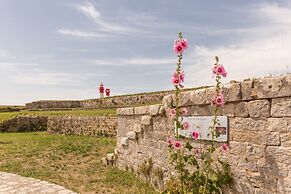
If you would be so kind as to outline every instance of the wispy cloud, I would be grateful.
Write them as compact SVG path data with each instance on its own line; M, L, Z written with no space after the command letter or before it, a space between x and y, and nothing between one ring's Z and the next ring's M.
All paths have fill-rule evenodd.
M87 32L76 30L72 30L64 28L60 28L56 30L58 31L57 32L64 35L71 36L87 38L102 38L107 37L109 36L105 34L101 34L93 32Z
M85 15L89 18L93 20L95 23L99 25L101 29L100 29L101 31L110 32L128 32L132 30L131 28L108 22L102 17L100 12L96 10L92 3L88 2L87 3L80 5L75 5L75 8L79 11Z

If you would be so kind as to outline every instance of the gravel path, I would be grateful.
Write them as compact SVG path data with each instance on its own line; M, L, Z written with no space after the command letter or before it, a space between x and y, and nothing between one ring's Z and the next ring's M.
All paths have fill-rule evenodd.
M18 175L2 172L0 172L0 194L76 194L75 192L68 190L65 188L61 186L44 181L38 180L33 178L23 177Z

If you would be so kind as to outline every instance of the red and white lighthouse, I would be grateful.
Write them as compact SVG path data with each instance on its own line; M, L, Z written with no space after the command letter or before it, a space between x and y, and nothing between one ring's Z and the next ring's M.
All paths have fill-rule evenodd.
M105 91L106 95L106 97L109 97L110 95L110 89L108 87Z
M99 87L100 98L104 98L104 87L102 83L101 83Z

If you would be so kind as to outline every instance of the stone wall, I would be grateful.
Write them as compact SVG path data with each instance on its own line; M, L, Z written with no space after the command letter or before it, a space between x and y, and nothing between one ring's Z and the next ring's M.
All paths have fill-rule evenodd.
M51 109L69 109L78 108L82 108L82 105L80 101L69 101L51 100L45 101L47 100L43 100L41 101L37 101L29 103L26 103L26 108L29 110L35 110L44 109L42 110Z
M116 96L102 98L77 101L69 101L63 100L65 101L51 100L37 101L26 104L26 108L30 110L46 110L73 109L77 108L88 109L101 109L114 108L129 107L145 105L154 104L158 104L162 102L163 97L169 94L173 93L173 91L159 91L161 92L144 93L128 95ZM197 88L184 89L187 90L194 90Z
M101 116L51 116L48 118L47 131L53 133L57 133L69 135L80 135L101 136L114 136L116 135L117 121L117 117Z
M226 103L224 107L219 114L224 115L229 117L229 139L228 143L230 148L227 157L230 164L234 178L234 182L231 188L224 192L230 194L255 194L291 193L291 75L284 76L246 80L225 85L224 92ZM115 151L117 158L117 165L121 168L130 169L136 172L142 172L143 163L151 158L153 162L153 169L148 176L154 185L163 185L167 180L171 171L171 166L168 165L168 154L166 141L169 136L173 136L173 121L165 113L169 111L168 105L173 101L174 95L169 95L164 97L162 104L149 106L118 109L117 147ZM190 91L181 93L181 98L180 105L189 109L189 116L196 115L206 116L211 115L210 99L214 92L214 87L194 91ZM192 144L201 144L201 141L190 140ZM158 171L162 172L163 176L156 176ZM218 142L216 146L220 146Z
M18 116L2 122L0 124L0 132L24 132L41 131L45 131L47 128L47 117L41 116Z

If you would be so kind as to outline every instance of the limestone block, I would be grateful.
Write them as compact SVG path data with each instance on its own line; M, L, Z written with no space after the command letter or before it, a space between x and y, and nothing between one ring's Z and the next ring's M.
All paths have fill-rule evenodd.
M267 141L266 144L268 145L275 146L279 146L281 144L280 140L280 136L279 132L271 132L267 134L266 141Z
M222 113L224 116L233 117L235 116L235 109L236 111L235 107L235 103L227 103L223 106L223 110L222 108L223 113Z
M131 140L136 140L137 139L136 132L132 131L129 131L127 134L127 138Z
M287 123L288 119L286 118L268 118L267 123L267 127L266 125L267 130L272 132L276 131L281 132L287 132L288 122Z
M191 91L186 91L188 92L181 92L179 95L179 106L188 106L192 105L192 103L190 99L191 93L192 95Z
M264 132L260 131L232 131L230 134L230 140L238 142L246 142L259 145L262 145L266 143L265 136L267 135Z
M242 100L249 100L253 99L252 93L253 87L253 80L252 80L248 79L250 80L245 80L242 82L241 83L241 90Z
M198 116L210 116L211 114L211 106L209 105L195 105L197 106L192 106L189 108L188 109L188 113L189 115Z
M173 94L168 95L164 96L163 101L162 99L162 104L166 106L171 107L174 105L175 105L175 101L174 98L175 100L175 95Z
M142 116L141 123L143 125L150 125L151 123L151 116Z
M287 131L289 132L284 132L286 133L282 132L280 134L281 146L284 147L290 147L291 149L291 131Z
M142 131L142 128L140 124L134 124L134 128L133 126L134 130L134 132L139 133L143 132Z
M215 87L208 87L210 88L206 88L205 91L205 104L211 104L213 97L216 93Z
M149 112L149 110L148 106L143 106L139 107L135 107L134 110L134 114L138 115L142 115L150 113Z
M267 100L254 100L249 102L248 103L248 107L249 113L251 118L263 118L270 117L270 102Z
M151 116L155 116L159 114L159 111L161 107L161 105L152 105L150 106L149 107L149 112Z
M206 89L204 88L202 89L195 90L190 92L190 99L194 106L195 105L201 105L206 103Z
M121 145L124 146L128 146L129 142L128 138L126 137L125 137L121 139Z
M133 115L134 113L134 108L130 108L132 107L128 108L121 108L117 109L117 115Z
M284 76L272 77L257 79L254 80L254 87L252 91L252 95L255 96L260 99L265 98L272 98L281 97L290 96L291 92L291 75L286 75Z
M277 165L280 163L284 166L287 167L290 165L291 165L291 159L290 161L291 153L291 148L286 148L278 146L267 146L266 151L267 156L266 156L269 161L269 162L273 163Z
M291 97L286 97L288 98L278 98L272 99L271 116L274 117L291 117Z
M268 125L266 124L270 122L267 122L267 120L257 120L250 118L241 118L238 117L234 118L229 118L229 127L231 132L236 131L265 131Z
M242 97L241 96L241 87L240 83L234 83L230 84L224 85L222 91L226 102L231 102L240 101Z
M243 101L238 103L235 105L235 111L234 109L235 113L235 116L238 117L247 117L249 116L248 103Z

